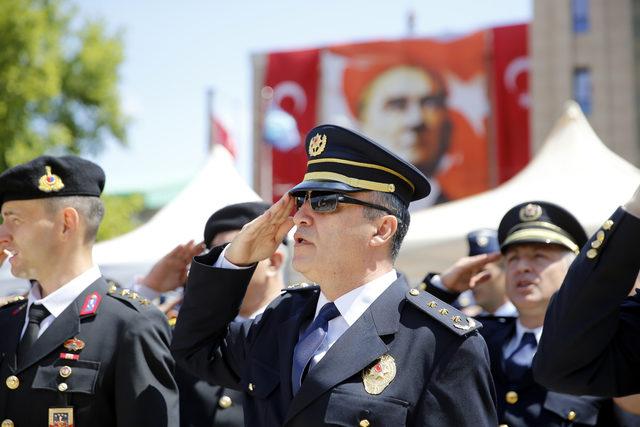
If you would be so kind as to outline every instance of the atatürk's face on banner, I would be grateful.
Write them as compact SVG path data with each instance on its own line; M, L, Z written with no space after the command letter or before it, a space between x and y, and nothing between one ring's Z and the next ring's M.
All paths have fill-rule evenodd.
M362 131L369 136L388 147L397 154L421 168L426 173L430 175L443 153L448 137L449 116L445 107L446 93L441 81L425 70L417 67L403 65L392 68L380 74L367 89L363 95L360 107L360 116Z

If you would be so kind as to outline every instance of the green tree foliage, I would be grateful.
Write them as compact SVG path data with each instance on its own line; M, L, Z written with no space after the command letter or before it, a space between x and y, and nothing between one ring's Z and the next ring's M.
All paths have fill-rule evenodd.
M121 110L118 89L118 69L123 59L123 48L120 34L108 35L102 22L80 22L74 9L64 0L0 0L0 171L53 149L57 152L83 153L99 151L110 137L125 144L127 119Z
M144 197L140 194L132 194L130 195L103 195L102 197L105 207L105 216L100 226L97 237L97 241L107 240L130 231L139 225L134 219L138 213L142 211L144 207Z

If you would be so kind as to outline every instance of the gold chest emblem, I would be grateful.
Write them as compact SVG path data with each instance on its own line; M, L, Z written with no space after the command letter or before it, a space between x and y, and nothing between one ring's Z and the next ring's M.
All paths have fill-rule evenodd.
M326 135L316 134L311 140L309 146L309 155L313 157L320 155L324 150L326 146L327 140Z
M394 358L386 353L372 366L363 370L362 372L363 384L367 393L374 395L380 394L393 380L396 374L396 366Z
M56 175L51 173L51 166L45 166L46 174L39 178L39 183L38 188L42 191L47 193L52 192L56 192L64 188L64 184L60 177Z

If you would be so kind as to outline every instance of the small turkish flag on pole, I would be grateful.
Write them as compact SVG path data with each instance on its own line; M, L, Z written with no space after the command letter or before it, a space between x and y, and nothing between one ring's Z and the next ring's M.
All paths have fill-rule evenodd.
M213 107L213 90L209 90L207 94L207 110L209 126L209 149L211 150L217 144L224 146L235 159L237 156L237 148L234 140L219 118L214 114Z

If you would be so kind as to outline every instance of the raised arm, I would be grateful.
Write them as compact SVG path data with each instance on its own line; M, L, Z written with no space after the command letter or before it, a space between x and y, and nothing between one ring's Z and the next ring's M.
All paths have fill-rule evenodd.
M640 237L640 187L629 202L613 214L587 243L569 270L561 288L552 300L546 314L543 333L533 365L535 378L542 384L551 389L566 393L608 396L619 396L640 392L639 370L640 362L640 296L627 297L633 286L640 267L640 258L637 248Z

